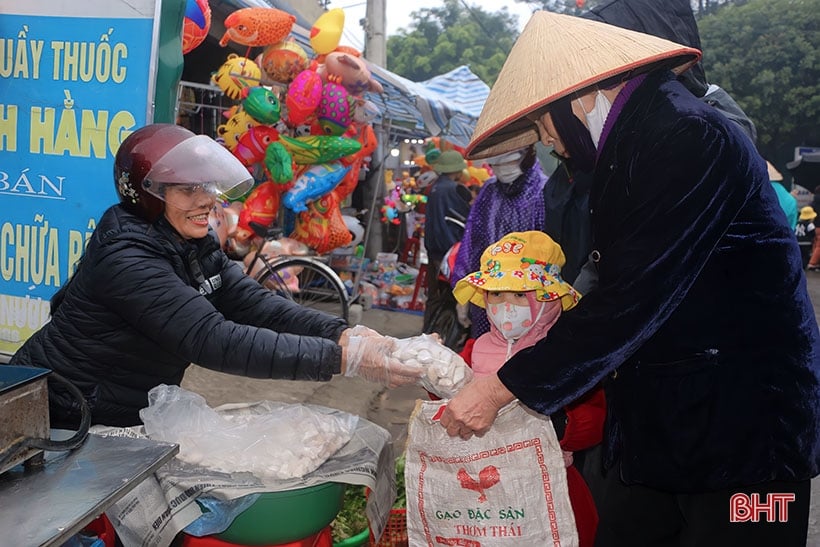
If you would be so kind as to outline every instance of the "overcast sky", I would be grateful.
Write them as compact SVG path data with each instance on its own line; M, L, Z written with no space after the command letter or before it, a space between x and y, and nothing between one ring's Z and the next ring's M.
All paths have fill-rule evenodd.
M361 50L364 44L364 34L359 22L366 14L366 2L358 0L330 0L329 9L342 8L345 12L345 21L344 32L341 43L355 47ZM442 0L386 0L386 29L388 37L397 33L399 29L403 28L407 29L411 20L411 12L428 7L437 7L443 5ZM513 16L518 16L519 31L528 21L533 8L525 3L518 3L510 1L492 0L463 0L470 6L477 6L488 12L496 12L506 5L508 10Z

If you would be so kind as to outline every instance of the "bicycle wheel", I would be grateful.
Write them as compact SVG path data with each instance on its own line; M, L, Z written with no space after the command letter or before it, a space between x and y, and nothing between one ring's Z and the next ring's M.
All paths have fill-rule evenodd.
M347 291L340 278L330 267L323 263L310 258L296 257L286 257L273 262L262 270L255 280L260 284L301 305L329 313L348 320L349 306Z

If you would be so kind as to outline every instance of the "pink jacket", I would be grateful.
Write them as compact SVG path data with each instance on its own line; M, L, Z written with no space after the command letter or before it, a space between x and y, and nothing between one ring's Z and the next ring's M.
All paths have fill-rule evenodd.
M560 300L542 302L535 300L534 294L528 294L528 298L533 315L537 315L539 309L543 304L543 311L531 329L516 341L507 341L496 327L490 321L490 331L478 337L472 349L472 368L476 376L486 376L496 373L509 358L520 350L534 345L539 340L545 337L552 326L560 316L562 309Z

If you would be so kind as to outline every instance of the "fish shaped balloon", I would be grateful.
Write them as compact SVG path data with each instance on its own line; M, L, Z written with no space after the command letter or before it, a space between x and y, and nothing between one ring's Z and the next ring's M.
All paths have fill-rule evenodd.
M308 69L299 73L290 85L288 89L285 101L287 109L287 120L290 126L295 126L302 125L317 108L322 98L322 80L315 70Z
M341 84L329 81L323 85L321 97L319 104L316 110L317 114L318 122L324 134L329 135L338 136L343 134L351 123L353 119L353 113L355 109L355 99Z
M361 143L354 139L337 136L307 136L291 138L283 135L280 139L297 164L307 165L327 163L358 152L361 148Z
M281 112L281 104L276 94L272 91L262 86L256 86L243 89L242 96L244 97L242 105L245 111L253 118L257 121L263 124L275 124L280 120Z
M225 32L219 43L224 48L230 41L249 46L265 46L283 41L291 31L293 26L296 21L296 17L284 11L275 8L261 7L250 7L237 10L229 14L224 20Z
M237 157L246 167L250 167L264 160L266 151L269 145L279 139L279 132L274 128L264 125L260 125L252 127L239 137L236 147L232 151L235 157Z
M285 206L297 213L307 210L307 203L317 199L334 189L351 168L343 166L338 163L315 165L306 170L296 181L293 187L284 194L282 202Z

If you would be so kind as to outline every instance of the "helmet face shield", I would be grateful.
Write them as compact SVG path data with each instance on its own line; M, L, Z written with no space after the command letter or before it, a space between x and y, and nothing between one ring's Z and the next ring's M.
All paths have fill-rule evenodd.
M180 142L154 163L142 182L143 189L161 200L184 209L192 208L185 204L206 195L210 197L231 200L239 198L251 189L254 181L247 168L225 148L207 136L199 135Z

